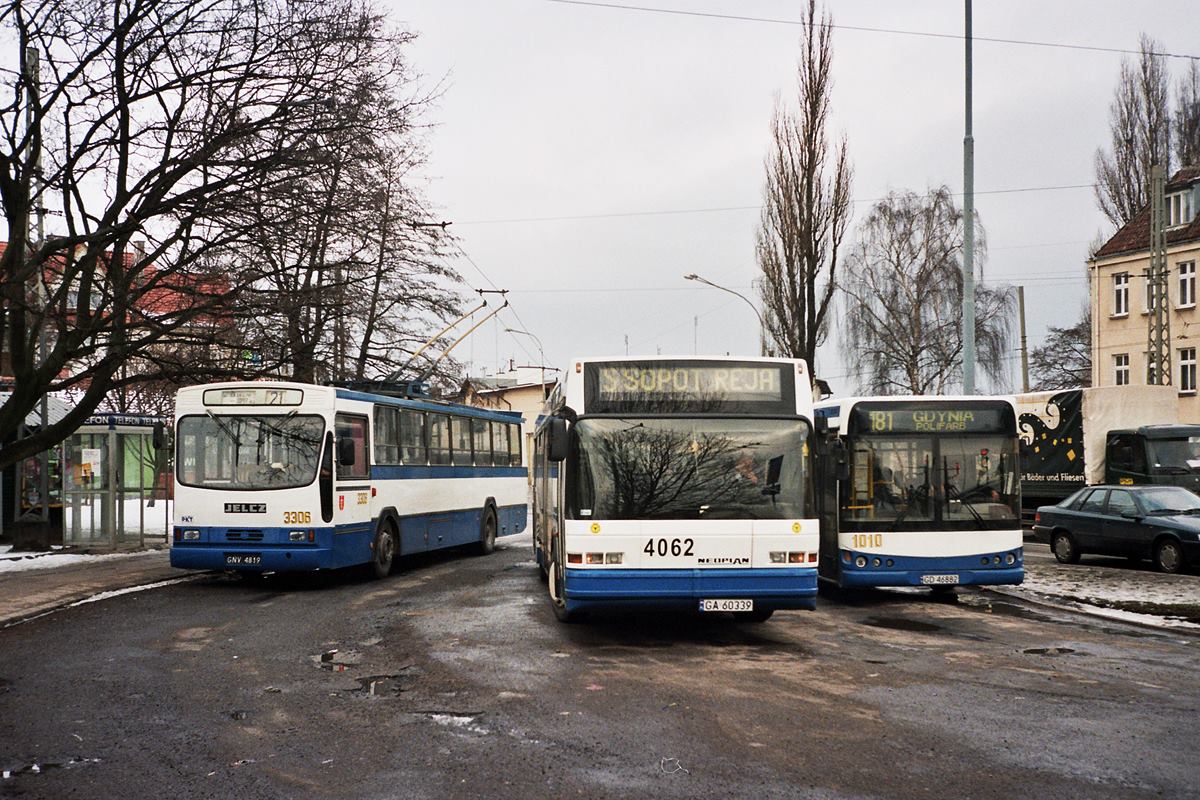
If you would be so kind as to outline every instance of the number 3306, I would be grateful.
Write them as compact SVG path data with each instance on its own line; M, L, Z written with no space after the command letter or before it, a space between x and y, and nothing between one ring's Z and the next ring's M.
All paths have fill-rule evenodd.
M693 556L694 540L690 538L686 539L669 539L661 538L648 540L642 551L651 556Z

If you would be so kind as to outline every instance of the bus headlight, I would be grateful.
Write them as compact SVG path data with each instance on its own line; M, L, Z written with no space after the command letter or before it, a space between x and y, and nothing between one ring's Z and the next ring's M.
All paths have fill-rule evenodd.
M182 538L186 541L195 541L200 539L200 531L193 529L183 530L183 536Z
M857 567L862 568L867 565L867 559L862 555L856 557L854 562Z
M623 553L618 552L614 553L605 553L605 564L623 564Z
M1005 556L1005 560L1006 564L1011 565L1015 563L1016 558L1011 552Z
M304 531L290 531L288 535L289 541L294 542L302 542L306 540L307 536Z
M769 559L771 563L786 563L787 559L787 553L784 551L769 551Z

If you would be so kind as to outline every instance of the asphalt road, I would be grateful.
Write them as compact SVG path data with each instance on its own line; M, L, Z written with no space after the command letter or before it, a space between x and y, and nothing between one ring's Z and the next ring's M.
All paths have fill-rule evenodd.
M1195 797L1200 777L1199 637L1088 618L964 588L949 602L897 591L822 597L818 612L782 612L761 626L686 615L613 616L570 627L555 622L524 536L503 541L493 556L443 555L405 562L405 571L379 583L347 579L269 581L259 587L218 575L73 608L0 631L0 769L0 797L85 798L549 797L1086 798Z

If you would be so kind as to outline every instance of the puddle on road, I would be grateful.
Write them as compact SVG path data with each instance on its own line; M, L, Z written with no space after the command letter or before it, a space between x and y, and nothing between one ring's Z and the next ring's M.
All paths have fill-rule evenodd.
M73 757L65 761L57 762L35 762L15 768L7 768L0 771L0 778L7 780L15 778L21 775L37 775L55 769L70 768L87 764L100 763L100 758Z
M365 676L357 678L358 687L344 690L356 696L371 697L395 697L408 690L407 683L411 683L411 677L399 673Z
M4 694L11 690L12 684L9 680L0 677L0 694Z
M1026 654L1041 655L1054 657L1064 655L1075 654L1076 650L1064 647L1048 647L1044 648L1028 648L1021 651Z
M354 650L341 651L337 649L332 649L310 657L317 667L326 671L343 672L348 668L356 667L360 665L363 659L362 654Z
M943 630L941 626L926 622L899 617L871 617L862 621L862 624L873 627L909 632L931 633Z

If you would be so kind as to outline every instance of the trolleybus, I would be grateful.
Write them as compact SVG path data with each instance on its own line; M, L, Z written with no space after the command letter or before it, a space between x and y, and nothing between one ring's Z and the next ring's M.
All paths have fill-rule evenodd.
M960 584L1019 584L1023 579L1023 539L1020 521L1020 477L1015 408L1013 399L976 397L865 397L817 402L815 413L834 438L835 447L822 450L821 531L820 578L843 587L920 586L947 589Z
M534 469L534 549L557 617L565 622L588 610L629 606L678 606L706 612L729 611L748 621L765 621L775 610L815 608L818 531L812 487L812 399L810 377L804 361L769 358L666 357L638 358L578 358L550 396L538 425Z
M213 383L179 390L175 415L175 485L171 564L185 569L232 570L248 573L321 570L367 564L378 578L389 573L398 555L472 543L482 553L492 552L496 536L523 531L527 516L527 471L522 464L520 414L434 401L414 387L395 396L296 382Z

